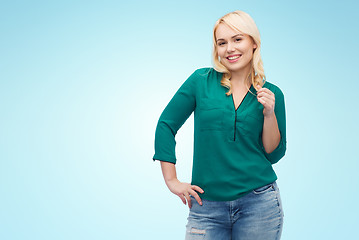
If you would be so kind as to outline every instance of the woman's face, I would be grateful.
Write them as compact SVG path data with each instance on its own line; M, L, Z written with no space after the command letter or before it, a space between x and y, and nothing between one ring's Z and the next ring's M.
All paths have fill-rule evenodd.
M243 33L239 31L234 30L225 24L221 23L218 27L215 34L216 38L217 52L220 58L220 62L231 72L237 72L248 68L252 59L253 55L253 49L258 47L257 46L249 35Z

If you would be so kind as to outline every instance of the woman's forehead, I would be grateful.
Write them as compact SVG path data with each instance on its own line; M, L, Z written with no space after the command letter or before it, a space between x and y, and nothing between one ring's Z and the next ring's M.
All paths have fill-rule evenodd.
M217 40L222 39L232 38L233 37L239 35L243 35L241 36L247 35L242 32L238 30L232 28L226 24L222 23L220 24L219 24L216 30L215 35Z

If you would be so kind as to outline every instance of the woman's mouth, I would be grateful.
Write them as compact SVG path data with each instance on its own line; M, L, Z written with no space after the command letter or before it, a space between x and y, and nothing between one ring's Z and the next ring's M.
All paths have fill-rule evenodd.
M239 54L236 54L238 55L233 55L226 57L229 62L232 63L238 61L238 59L243 55Z

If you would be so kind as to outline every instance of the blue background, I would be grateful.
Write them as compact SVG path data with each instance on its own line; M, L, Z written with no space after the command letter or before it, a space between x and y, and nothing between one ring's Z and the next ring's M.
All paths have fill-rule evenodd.
M287 121L287 152L284 158L275 165L285 213L285 220L282 239L298 240L307 239L358 239L357 225L359 221L358 192L359 182L358 171L358 86L358 4L354 1L184 1L175 2L163 1L43 1L2 1L0 11L0 199L0 239L184 239L188 208L166 188L158 162L152 162L155 127L160 114L178 88L196 68L211 66L212 29L216 20L228 12L239 10L247 11L256 21L262 37L262 54L267 80L279 86L285 94ZM178 179L190 182L193 136L193 117L192 115L177 134Z

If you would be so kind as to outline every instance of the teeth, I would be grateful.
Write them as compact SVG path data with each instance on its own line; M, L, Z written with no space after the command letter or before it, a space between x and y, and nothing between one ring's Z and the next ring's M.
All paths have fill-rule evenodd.
M235 56L231 57L228 57L229 60L231 60L239 58L241 56Z

